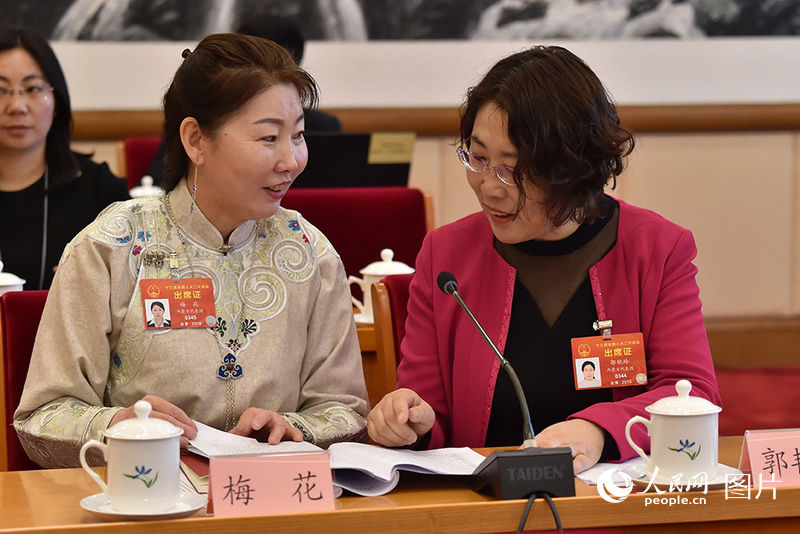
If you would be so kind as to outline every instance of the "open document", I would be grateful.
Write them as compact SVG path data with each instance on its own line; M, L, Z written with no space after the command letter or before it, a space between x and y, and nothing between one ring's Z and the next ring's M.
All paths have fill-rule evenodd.
M253 438L235 435L228 432L221 431L199 422L195 421L198 430L196 438L190 441L187 450L204 457L209 458L214 456L233 455L275 454L320 452L324 450L306 441L297 442L291 441L284 441L276 445L260 442Z
M399 480L399 470L403 470L424 473L450 475L471 475L475 469L486 458L469 448L448 448L420 451L414 451L403 449L390 449L356 442L343 442L330 445L329 450L334 484L358 494L368 496L382 495L394 489Z
M421 451L414 451L403 449L390 449L356 442L342 442L331 445L328 450L334 485L361 495L370 496L382 495L392 490L398 483L400 470L447 475L471 475L475 469L485 458L469 448L449 448ZM270 445L251 438L234 435L197 422L198 436L191 441L187 449L191 452L207 458L226 455L251 455L325 452L320 448L308 442L284 441L277 445Z

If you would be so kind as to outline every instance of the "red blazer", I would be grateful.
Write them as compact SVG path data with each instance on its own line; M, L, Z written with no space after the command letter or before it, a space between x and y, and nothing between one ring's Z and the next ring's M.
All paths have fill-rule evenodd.
M501 365L454 298L440 291L435 280L440 271L451 271L459 282L459 292L502 353L506 342L516 273L493 248L493 233L482 211L428 233L417 259L415 276L411 283L405 337L402 343L397 387L413 388L437 412L429 447L484 445L496 380ZM701 310L694 260L697 251L691 233L650 211L620 202L618 237L615 245L596 266L607 318L613 320L613 333L643 332L649 377L647 386L613 388L614 402L599 403L569 416L589 420L604 428L614 438L623 460L635 456L624 435L625 424L632 415L648 416L643 408L663 397L676 395L674 382L685 377L693 383L692 395L701 396L720 406L721 402ZM642 424L632 428L633 438L641 445L649 442ZM537 406L530 406L534 421Z

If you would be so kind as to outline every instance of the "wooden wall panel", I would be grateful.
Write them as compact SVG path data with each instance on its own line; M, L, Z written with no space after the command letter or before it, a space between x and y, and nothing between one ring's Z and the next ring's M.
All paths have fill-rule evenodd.
M793 239L794 133L756 132L692 134L644 134L638 137L638 145L619 181L618 196L639 206L651 209L693 232L698 249L698 277L705 313L711 316L784 315L792 312L791 289L793 281L792 256L798 244Z
M706 326L712 353L716 367L800 366L800 318L784 317L746 317L737 319L706 319Z
M800 104L750 104L744 105L620 106L619 113L624 126L638 132L762 131L769 130L800 130ZM339 108L326 110L338 116L345 131L415 131L421 136L456 135L458 131L458 108ZM109 110L105 111L77 111L73 113L75 124L73 139L119 139L130 136L160 135L164 123L161 110Z
M800 104L792 105L621 107L622 120L636 131L639 143L617 193L622 198L652 209L693 230L698 242L701 292L707 317L768 316L800 316L800 147ZM458 119L456 108L336 110L346 129L379 130L415 129L419 133L409 183L434 195L436 225L448 223L476 210L478 206L464 178L464 170L452 152ZM107 160L114 169L113 142L127 135L158 135L162 125L159 111L110 111L106 112L75 112L77 146L86 151L97 147L95 160Z

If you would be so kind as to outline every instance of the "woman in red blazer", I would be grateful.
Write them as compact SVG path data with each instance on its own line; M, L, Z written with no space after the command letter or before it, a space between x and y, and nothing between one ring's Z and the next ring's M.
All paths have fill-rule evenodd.
M695 277L695 245L691 233L654 213L619 201L603 193L607 184L614 183L634 145L632 135L620 126L616 111L601 82L584 62L562 47L536 47L501 60L467 96L461 116L461 146L456 150L482 211L429 233L420 251L410 289L406 335L402 343L397 390L385 396L367 417L371 439L386 446L486 446L517 445L522 442L521 413L505 373L499 373L500 363L453 297L440 292L435 281L441 271L451 271L459 281L459 292L505 357L512 363L525 389L539 447L572 447L575 472L586 470L600 460L626 459L635 455L623 435L627 420L661 397L675 395L674 382L687 377L693 384L692 394L720 403ZM613 375L601 372L602 387L578 388L582 360L573 339L600 335L592 329L595 320L611 320L613 335L641 333L647 369L631 384L612 384ZM638 443L649 442L640 424L631 432Z

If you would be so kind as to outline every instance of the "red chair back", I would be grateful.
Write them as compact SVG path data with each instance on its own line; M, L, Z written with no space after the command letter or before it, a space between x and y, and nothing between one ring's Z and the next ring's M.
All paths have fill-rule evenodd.
M130 189L139 185L142 177L146 174L155 156L161 141L161 137L129 137L124 140L125 164L125 174L129 190Z
M771 367L716 368L716 375L723 409L719 416L719 432L720 436L743 435L746 430L786 428L800 428L800 413L797 408L800 403L800 366L773 366Z
M380 187L344 188L306 188L290 189L282 201L282 207L299 211L303 217L323 232L340 255L348 275L359 276L359 270L373 262L380 261L380 250L390 247L394 252L394 259L413 266L427 230L424 198L420 190L403 187Z
M384 277L382 281L385 284L389 298L390 307L392 316L392 325L395 348L395 352L396 364L399 365L401 358L400 344L405 334L405 323L407 316L407 305L409 297L409 287L410 283L413 278L414 274L401 274Z
M21 445L12 424L14 412L19 403L27 374L35 338L48 292L44 290L9 292L0 296L0 323L2 327L2 348L3 360L5 435L7 448L6 453L8 470L37 469L37 465L29 459Z

